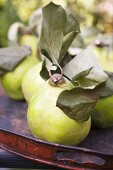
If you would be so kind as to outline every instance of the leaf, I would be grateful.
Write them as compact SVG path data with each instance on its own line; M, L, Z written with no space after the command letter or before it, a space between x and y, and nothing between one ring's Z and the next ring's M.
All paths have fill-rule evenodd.
M90 68L85 70L79 73L73 77L72 76L72 81L76 81L85 77L89 74L93 67Z
M47 6L43 8L42 13L43 11L43 18L41 34L40 41L40 46L41 50L45 50L48 53L50 61L52 60L55 65L58 60L60 52L62 46L63 38L64 27L66 23L66 14L64 9L60 6L56 5L51 2Z
M87 79L89 78L84 77L84 78L77 80L78 86L85 89L92 89L96 87L99 83L98 81Z
M107 78L106 84L102 92L101 96L102 98L107 97L113 95L113 73L111 74L110 75L108 79Z
M1 74L2 74L8 71L12 71L17 65L17 64L27 56L31 54L31 50L28 46L24 46L20 47L17 45L15 46L14 46L3 48L0 49L0 68L1 72L0 70Z
M113 72L107 71L105 71L108 76L109 77L112 82L113 80Z
M48 80L49 79L49 75L48 71L46 67L46 63L45 58L42 64L42 68L40 72L41 77L45 80Z
M98 82L93 81L85 77L91 72L89 71L91 71L93 67L90 68L79 73L73 77L72 76L72 80L71 81L74 86L77 87L77 86L85 89L86 88L91 89L95 88L98 83Z
M77 33L73 31L73 32L70 33L65 36L63 40L63 44L60 54L58 61L59 65L61 63L66 53L72 42L77 34Z
M90 49L86 49L84 50L83 50L68 63L67 64L63 69L63 71L64 75L65 75L70 79L71 79L75 76L81 72L91 68L92 67L93 67L90 72L86 77L88 79L84 79L90 81L90 89L91 87L91 83L93 88L94 88L94 87L102 82L106 81L107 77L108 77L106 73L104 72L99 63L97 59ZM85 88L85 85L88 82L84 81L84 85L82 81L82 84Z
M71 45L71 48L82 48L80 49L85 48L86 48L86 46L84 41L82 37L81 38L81 34L77 34L76 38L74 40Z
M47 51L45 49L41 49L41 54L46 57L46 58L50 60L51 63L52 61L52 60L49 55Z
M60 65L62 68L70 61L72 60L73 56L71 56L67 51L60 64Z
M87 121L93 111L95 107L96 103L99 98L103 88L105 84L106 83L102 83L93 89L83 89L80 87L75 88L70 90L66 90L60 93L60 95L58 97L56 105L58 107L70 118L75 120L79 122Z
M73 31L77 33L80 33L80 29L79 24L75 17L71 14L69 16L67 13L67 21L64 32L64 35L66 35L71 32Z
M61 63L63 58L65 55L68 49L78 33L80 32L79 24L75 18L72 14L68 15L67 16L67 21L64 31L64 35L62 48L60 52L60 57L59 55L58 63Z

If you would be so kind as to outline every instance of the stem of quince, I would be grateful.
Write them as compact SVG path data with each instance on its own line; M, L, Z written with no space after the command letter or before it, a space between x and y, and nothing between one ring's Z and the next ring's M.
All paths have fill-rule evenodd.
M65 80L63 74L62 68L56 64L53 64L50 69L49 72L50 79L49 80L50 84L54 86L58 86L64 84L65 82Z

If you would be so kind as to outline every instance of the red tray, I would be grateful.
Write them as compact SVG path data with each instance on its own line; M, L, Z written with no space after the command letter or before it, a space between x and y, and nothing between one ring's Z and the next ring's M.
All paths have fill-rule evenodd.
M4 94L2 90L0 90L0 147L4 149L14 153L21 156L37 162L41 162L45 164L52 165L66 169L81 170L100 169L98 170L107 169L105 170L113 169L113 128L103 129L102 130L98 129L94 129L92 128L87 138L78 146L71 147L62 145L54 144L40 140L35 139L31 134L28 127L26 118L27 110L27 106L25 101L15 101L10 99L5 95Z

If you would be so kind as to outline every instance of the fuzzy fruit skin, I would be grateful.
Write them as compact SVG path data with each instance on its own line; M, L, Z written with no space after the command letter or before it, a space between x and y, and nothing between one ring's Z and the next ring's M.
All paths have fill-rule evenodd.
M34 58L31 56L30 56L26 58L22 61L21 62L13 71L7 73L2 76L1 77L1 82L4 89L9 97L15 100L20 100L24 99L24 98L21 87L22 81L25 74L30 68L34 66L37 62L36 58Z
M41 90L43 91L43 87L44 87L46 81L41 78L40 73L42 66L42 62L41 62L37 64L30 69L25 75L22 82L22 89L24 96L25 100L26 100L28 104L30 100L33 95L37 92Z
M113 95L111 95L111 96L104 98L99 99L96 105L94 113L92 115L92 122L93 126L100 128L106 128L112 126L113 126Z
M55 87L51 86L48 82L46 82L46 86L44 91L33 96L29 103L28 112L27 116L28 122L29 127L33 135L37 138L51 142L66 145L76 145L80 143L88 134L90 130L91 123L91 119L90 118L86 121L82 123L78 123L78 122L74 120L69 118L62 110L57 107L56 106L56 101L58 96L63 90L70 89L73 87L69 85L66 87Z

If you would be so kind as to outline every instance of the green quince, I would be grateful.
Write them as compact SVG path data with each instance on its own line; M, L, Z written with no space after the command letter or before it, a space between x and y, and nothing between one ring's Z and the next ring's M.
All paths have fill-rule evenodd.
M40 72L42 67L42 62L41 62L37 64L30 69L25 75L22 82L22 89L24 96L24 97L26 100L28 104L31 98L36 92L41 90L41 88L43 92L43 87L45 84L45 80L40 76Z
M38 48L39 41L38 37L34 36L36 35L28 34L24 34L26 35L22 35L20 38L19 43L21 45L25 45L30 46L30 47L32 50L32 56L38 59L37 60L39 63L40 61L39 57Z
M68 90L72 88L72 84L68 84L61 87L54 86L50 85L49 81L47 81L44 90L43 88L44 92L39 92L33 96L29 103L28 112L27 116L28 122L29 127L34 136L40 139L45 140L51 142L67 145L76 145L80 143L88 134L90 130L91 122L91 118L88 119L88 120L81 123L79 123L75 120L71 119L60 109L56 106L56 101L58 97L59 94L64 90Z
M22 81L24 76L27 71L37 63L37 60L34 58L30 56L28 56L28 57L21 61L14 70L5 74L1 76L1 82L4 89L9 97L16 100L20 100L24 99L24 98L21 87Z
M95 110L92 115L92 122L94 126L101 128L106 128L112 126L113 126L113 95L110 96L105 98L103 98L99 99L99 100L96 105Z

